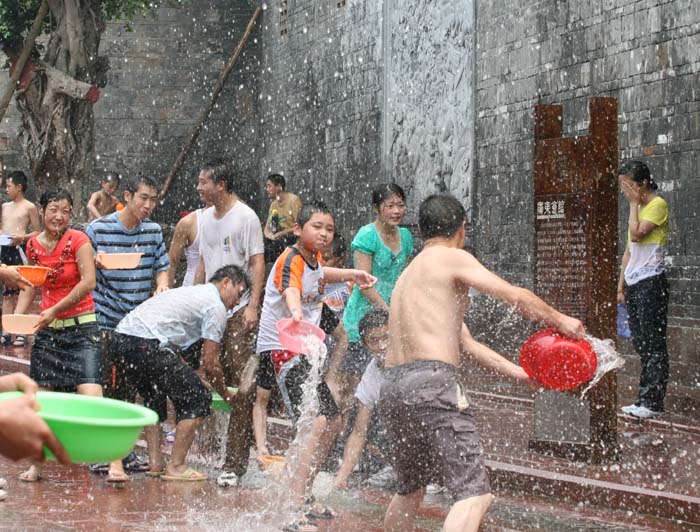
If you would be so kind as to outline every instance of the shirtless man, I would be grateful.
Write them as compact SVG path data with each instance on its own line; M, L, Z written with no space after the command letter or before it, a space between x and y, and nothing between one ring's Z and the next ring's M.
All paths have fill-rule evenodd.
M2 203L2 226L0 233L11 237L11 243L2 246L0 253L0 263L8 265L20 265L24 263L20 250L32 236L38 235L40 227L38 211L35 205L24 197L27 187L28 180L24 172L17 170L10 173L6 180L6 191L10 201ZM18 291L4 287L2 309L5 314L11 314L16 306ZM15 346L23 346L26 341L26 336L18 335L15 342ZM9 335L3 335L0 343L7 345L11 340ZM27 233L29 226L31 226L33 232Z
M188 268L187 269L181 286L192 286L200 259L199 249L200 229L203 211L212 206L211 202L205 202L205 206L187 214L182 218L178 222L175 228L168 253L171 266L169 273L169 286L174 287L175 278L177 267L184 252Z
M414 517L429 483L437 483L446 487L456 502L444 522L444 531L476 531L492 500L475 421L459 379L458 368L466 360L465 353L482 365L526 383L529 379L522 369L473 339L463 321L468 302L468 290L472 288L512 305L525 317L556 327L564 334L579 338L585 333L582 323L553 309L528 290L513 286L488 270L463 249L466 227L466 213L459 201L450 195L433 195L424 200L419 209L419 229L425 241L424 248L402 273L392 294L389 323L390 344L385 363L384 381L378 405L393 449L398 488L385 516L385 531L411 531Z
M115 172L110 172L104 176L101 182L101 189L93 193L88 201L87 208L89 215L89 222L106 215L115 212L117 206L119 202L115 193L120 183L120 175Z

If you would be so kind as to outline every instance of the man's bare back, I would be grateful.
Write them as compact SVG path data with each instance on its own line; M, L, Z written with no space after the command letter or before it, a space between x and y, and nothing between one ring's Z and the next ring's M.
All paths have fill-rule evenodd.
M580 321L562 314L546 304L529 291L510 284L485 268L469 253L461 249L463 238L457 235L451 241L442 239L435 242L427 241L424 249L406 268L396 283L391 300L389 326L391 342L385 365L389 367L404 364L418 360L436 360L459 366L462 347L461 341L464 315L469 301L468 292L471 288L517 307L518 311L526 317L553 325L565 333L578 337L584 333Z

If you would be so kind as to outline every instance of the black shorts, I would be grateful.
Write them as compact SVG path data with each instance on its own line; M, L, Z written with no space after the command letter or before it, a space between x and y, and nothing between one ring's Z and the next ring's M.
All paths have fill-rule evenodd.
M277 376L269 352L261 352L260 361L257 371L256 380L257 385L264 389L271 390L273 386L277 384L289 413L295 421L299 418L300 412L299 410L303 399L303 385L310 377L311 365L305 355L298 355L284 365ZM316 388L319 405L318 415L331 419L340 416L340 411L326 383L323 379Z
M176 414L176 422L208 416L211 411L211 394L190 366L174 350L160 344L159 340L139 338L114 332L112 336L112 345L113 353L118 353L123 359L127 379L144 399L144 405L156 411L161 422L167 417L166 397L172 401Z
M444 362L424 360L386 369L378 406L392 450L391 457L398 480L398 494L403 495L413 493L432 483L445 486L456 501L491 493L475 419L470 412L469 404L460 384L457 368Z
M17 246L0 246L0 261L1 263L9 266L22 265L23 261L21 255ZM19 289L5 287L3 295L15 295L19 293Z

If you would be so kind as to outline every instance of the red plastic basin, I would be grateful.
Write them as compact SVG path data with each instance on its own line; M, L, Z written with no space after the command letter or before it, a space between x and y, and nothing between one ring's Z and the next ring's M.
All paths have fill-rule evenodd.
M597 358L590 343L581 339L574 339L565 337L554 329L545 329L534 334L523 345L520 356L520 363L526 373L534 380L546 388L564 391L574 389L589 381L594 375L597 368Z
M290 318L279 320L276 325L279 333L280 343L284 349L296 353L301 353L308 354L309 349L304 339L305 336L312 335L318 337L322 342L326 336L322 329L311 323L303 321L297 322Z

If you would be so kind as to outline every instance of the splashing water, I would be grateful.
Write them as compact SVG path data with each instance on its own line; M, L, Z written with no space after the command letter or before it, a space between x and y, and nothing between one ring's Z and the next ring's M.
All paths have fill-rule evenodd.
M599 382L604 375L613 370L621 368L624 364L624 360L617 352L611 339L602 340L586 334L585 340L590 343L597 357L597 366L595 374L591 380L581 392L581 396L588 392L591 388Z

